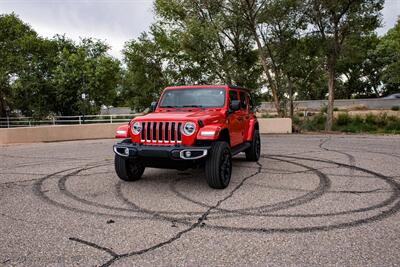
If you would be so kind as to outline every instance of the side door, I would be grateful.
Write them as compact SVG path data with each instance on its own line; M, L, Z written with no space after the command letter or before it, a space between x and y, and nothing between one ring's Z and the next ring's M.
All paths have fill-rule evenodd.
M230 145L233 147L241 143L242 142L241 137L241 123L239 119L239 115L240 111L235 111L237 112L230 113L228 117L228 125L230 137ZM239 96L237 90L229 89L229 107L232 101L233 100L239 100Z
M239 95L240 105L241 107L239 111L238 112L237 117L240 127L240 143L244 142L245 138L246 137L244 136L247 131L248 125L248 121L249 116L248 105L247 93L244 91L239 91Z

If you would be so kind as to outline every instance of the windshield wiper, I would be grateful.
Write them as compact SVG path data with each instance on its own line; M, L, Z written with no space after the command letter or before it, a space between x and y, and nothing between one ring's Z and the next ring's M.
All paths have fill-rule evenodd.
M205 106L199 105L185 105L177 106L168 105L164 106L161 106L161 108L202 108Z
M204 106L200 105L185 105L181 106L185 108L186 107L198 108L202 108Z
M177 106L168 105L164 106L159 106L162 108L180 108L180 106Z

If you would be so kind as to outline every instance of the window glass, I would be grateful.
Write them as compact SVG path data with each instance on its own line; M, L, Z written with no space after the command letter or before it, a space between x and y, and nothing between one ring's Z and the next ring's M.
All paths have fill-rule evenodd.
M230 90L229 93L229 101L231 104L232 100L238 100L237 91L233 90Z
M164 93L160 103L160 108L173 108L196 107L202 107L206 108L213 107L223 107L225 103L225 89L221 88L194 88L192 89L184 89L166 90Z
M248 98L249 111L250 110L254 110L254 105L253 100L250 94L248 93L247 92Z
M244 92L240 92L240 101L241 109L245 109L243 110L247 109L246 97L246 93Z

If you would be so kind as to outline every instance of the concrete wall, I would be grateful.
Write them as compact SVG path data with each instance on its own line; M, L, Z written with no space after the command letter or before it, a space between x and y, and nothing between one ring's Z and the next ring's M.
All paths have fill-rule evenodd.
M273 134L288 133L292 133L292 120L289 118L268 118L264 119L259 119L260 133Z
M47 142L92 139L99 139L114 138L115 132L117 128L122 123L116 123L112 124L108 123L109 124L98 124L76 125L54 126L32 127L18 128L0 129L0 144L24 143ZM292 121L288 118L274 118L270 119L259 119L260 129L260 133L291 133L292 129Z
M400 99L345 99L341 100L335 100L334 106L342 109L360 106L364 106L368 109L374 110L379 109L384 109L388 110L395 106L400 106ZM296 109L301 110L320 110L322 106L327 106L327 100L311 100L309 101L294 101L294 105ZM274 103L270 102L262 102L260 106L261 110L271 111L275 111Z
M2 129L0 129L0 144L21 143L48 142L56 141L77 140L94 139L113 138L117 127L122 123L117 123L115 124L99 124L77 125L54 126L32 127Z

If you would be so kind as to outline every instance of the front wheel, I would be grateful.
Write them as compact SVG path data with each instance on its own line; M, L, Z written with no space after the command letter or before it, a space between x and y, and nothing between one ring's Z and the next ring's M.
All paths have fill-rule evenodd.
M260 157L261 146L260 135L258 130L254 130L253 133L252 142L251 140L251 145L245 152L247 161L258 161Z
M122 157L116 154L115 155L115 160L114 162L115 166L115 170L119 178L125 181L135 181L140 179L143 174L145 169L144 165L137 161L130 160L129 158Z
M227 142L217 141L211 146L210 154L206 160L205 169L206 178L208 185L212 188L218 189L222 189L226 188L229 184L231 178L232 168L231 155L231 151L229 146Z

